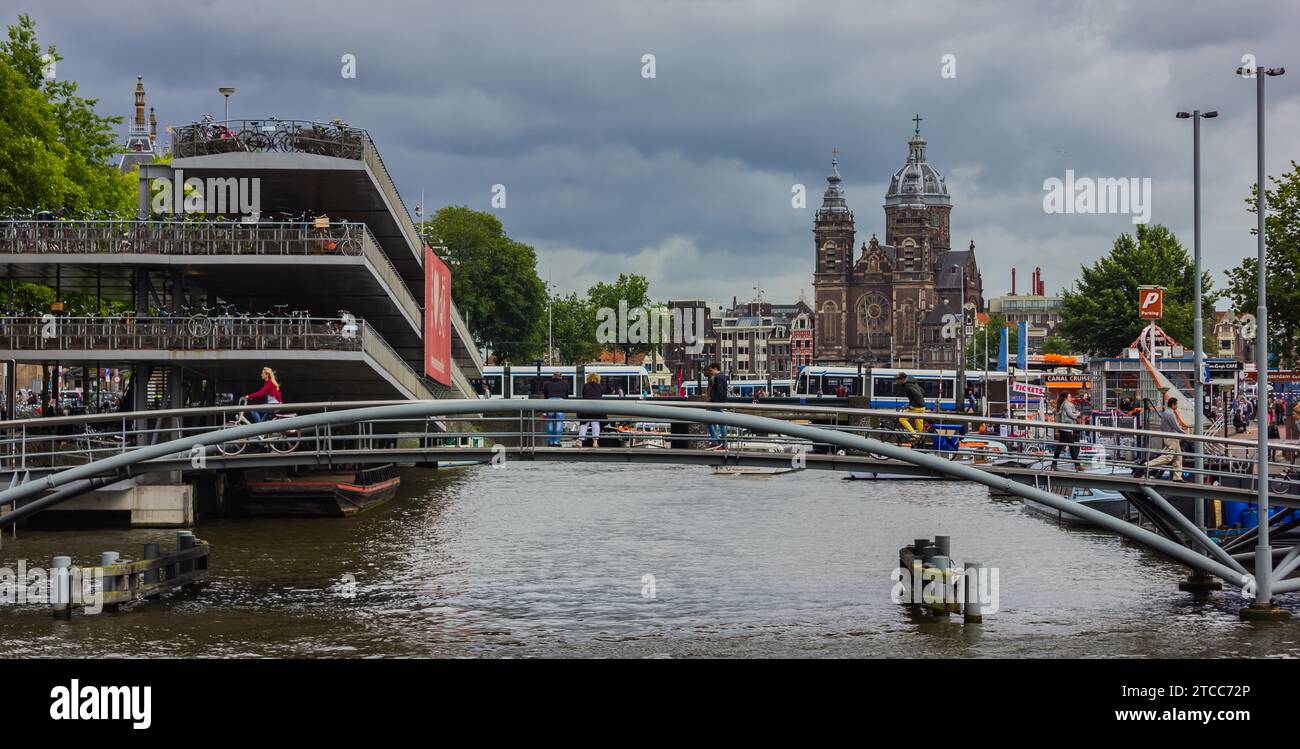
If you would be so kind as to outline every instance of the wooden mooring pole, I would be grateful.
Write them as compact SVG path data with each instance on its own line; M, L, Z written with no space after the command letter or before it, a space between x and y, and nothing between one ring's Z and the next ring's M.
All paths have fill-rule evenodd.
M194 588L206 585L209 573L210 548L208 543L195 537L191 531L177 531L176 551L162 555L159 543L144 544L142 560L121 562L118 551L102 552L99 566L79 569L72 568L70 556L54 557L51 569L51 600L54 616L58 618L70 618L74 607L97 611L100 607L115 611L121 604L154 597L177 588Z

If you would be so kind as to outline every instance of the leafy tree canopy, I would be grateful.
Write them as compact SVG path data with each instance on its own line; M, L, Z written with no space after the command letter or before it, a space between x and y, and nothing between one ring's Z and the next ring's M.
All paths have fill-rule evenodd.
M1107 356L1118 355L1147 324L1138 318L1138 290L1141 285L1165 286L1163 313L1159 325L1178 341L1191 347L1195 271L1191 256L1169 229L1158 225L1138 225L1136 235L1123 234L1115 240L1111 252L1090 267L1084 267L1076 288L1064 292L1060 322L1054 332L1078 352ZM1209 275L1202 272L1203 323L1208 349L1212 342L1214 293Z
M592 325L596 327L600 310L612 310L616 314L629 314L632 309L640 308L650 311L651 303L648 291L649 282L643 275L621 273L615 283L598 282L587 291L588 301L592 311ZM621 350L626 354L650 352L658 344L647 342L634 343L630 342L614 342L605 347L614 350Z
M597 341L596 328L596 313L590 302L574 293L564 296L555 295L552 299L553 333L557 356L560 362L568 364L588 363L597 359L604 347Z
M0 209L32 210L36 209L63 210L70 216L98 210L134 213L136 188L133 176L121 174L109 161L117 151L114 126L122 123L122 117L103 117L94 112L99 100L78 97L76 82L45 78L46 65L63 59L52 45L42 52L31 17L24 13L17 24L8 27L7 39L0 41Z
M1289 368L1300 366L1300 167L1293 159L1290 171L1280 177L1270 177L1276 189L1266 190L1267 209L1265 219L1266 260L1265 264L1268 317L1267 325L1271 348ZM1255 314L1258 305L1257 288L1257 255L1252 253L1239 267L1227 271L1228 283L1227 293L1237 311ZM1257 187L1252 185L1251 196L1245 200L1253 214L1257 211Z
M501 222L494 214L472 210L465 206L447 206L422 225L447 248L447 260L452 272L452 296L477 343L491 351L499 363L525 363L539 355L545 348L546 320L546 288L537 273L537 256L532 246L510 239Z

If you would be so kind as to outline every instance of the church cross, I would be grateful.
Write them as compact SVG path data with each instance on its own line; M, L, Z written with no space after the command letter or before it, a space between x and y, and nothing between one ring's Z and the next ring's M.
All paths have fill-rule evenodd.
M923 120L918 113L914 118L912 118L915 124L915 134L919 135L919 123Z

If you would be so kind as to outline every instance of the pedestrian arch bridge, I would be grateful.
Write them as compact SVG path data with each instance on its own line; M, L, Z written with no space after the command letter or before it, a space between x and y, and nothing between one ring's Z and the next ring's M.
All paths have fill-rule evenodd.
M1254 443L1217 436L1184 436L1184 472L1134 475L1134 469L1161 452L1163 432L1101 425L1074 426L1073 438L1053 422L929 413L925 433L913 438L899 422L899 412L798 404L727 403L723 408L694 401L616 400L452 400L294 404L295 415L252 424L242 415L259 407L241 406L103 414L0 422L0 507L0 529L53 505L124 478L158 472L189 474L282 466L331 467L389 463L432 465L469 462L550 461L643 462L785 469L816 469L975 482L1002 494L1024 498L1123 535L1206 575L1266 596L1299 590L1300 544L1271 548L1266 534L1250 531L1221 546L1203 530L1205 501L1260 503L1256 480L1259 465ZM1283 445L1265 459L1269 477L1262 516L1271 520L1263 526L1276 536L1300 527L1288 509L1300 509L1300 475L1290 473L1297 448ZM1070 486L1109 489L1125 496L1140 513L1140 525L1085 506L1064 496ZM577 421L600 420L607 440L601 447L581 447L572 432ZM722 425L729 435L724 449L706 449L705 425ZM1074 447L1080 460L1072 470L1053 468L1049 459L1058 446L1066 459ZM1259 537L1253 554L1241 551ZM561 407L563 420L551 417Z

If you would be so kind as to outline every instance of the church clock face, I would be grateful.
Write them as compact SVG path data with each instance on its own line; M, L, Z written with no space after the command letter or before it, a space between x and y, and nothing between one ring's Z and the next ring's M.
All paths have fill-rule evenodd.
M888 323L889 313L889 306L888 299L881 293L871 293L863 297L860 303L860 315L864 322L871 326L874 331L878 331Z

